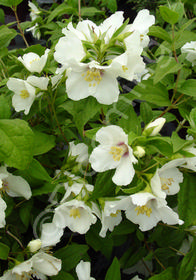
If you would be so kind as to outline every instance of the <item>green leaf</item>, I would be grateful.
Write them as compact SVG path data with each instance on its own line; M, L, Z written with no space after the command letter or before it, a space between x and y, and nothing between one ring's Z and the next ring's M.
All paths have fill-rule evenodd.
M153 113L150 105L146 102L142 102L140 105L140 114L145 125L149 123L150 123L150 122L153 118Z
M180 267L179 274L179 280L189 280L194 278L194 274L196 261L196 239L195 237L192 243L191 248L191 249L186 255L183 259Z
M173 148L171 143L170 138L166 137L151 137L147 139L147 145L151 145L160 153L166 156L172 156L173 152Z
M176 61L173 57L167 56L161 56L158 60L155 72L154 79L154 84L155 84L162 80L166 75L171 73L175 73L182 68L182 65L176 62Z
M128 220L123 220L125 221L122 221L119 225L115 227L113 231L112 231L110 236L123 235L132 233L136 230L137 226L133 223Z
M174 268L173 267L169 267L159 274L156 275L149 278L149 280L172 280L176 279L174 271Z
M35 159L33 159L29 165L28 168L23 171L24 172L26 176L30 176L36 179L41 180L48 182L51 182L52 179L47 172L43 166Z
M173 24L177 23L179 18L179 14L176 12L172 10L165 6L159 6L160 13L162 18L167 22L171 24Z
M98 14L103 14L103 11L96 9L98 8L92 7L84 7L82 8L81 9L81 16L84 17L92 17Z
M110 259L113 247L113 243L112 239L107 237L103 238L99 236L100 226L100 224L99 223L95 223L97 224L91 226L90 230L86 233L85 237L87 244L91 246L96 252L99 251L101 251L106 257L106 258Z
M33 200L28 200L30 201L27 201L21 204L19 211L19 214L22 221L26 228L27 229L29 225L31 216L31 212L33 205Z
M50 183L46 183L40 187L36 188L32 190L32 196L36 196L44 194L48 194L56 191L62 193L62 192L64 189L65 188L61 185L58 185L58 189L57 186L57 185Z
M149 29L148 35L151 36L153 36L161 39L165 41L168 41L170 43L172 42L171 38L167 31L166 31L162 28L159 26L151 26Z
M193 108L190 113L189 120L191 126L194 130L196 127L196 108Z
M171 105L171 103L168 96L168 92L166 87L160 83L157 83L155 86L152 79L148 79L143 81L136 86L134 88L130 93L130 97L133 93L134 94L136 99L144 100L152 104L154 104L158 106L167 106Z
M83 128L86 123L93 117L94 117L97 112L100 111L101 114L101 108L104 106L102 105L96 101L96 99L92 97L89 97L82 100L78 101L76 101L68 100L67 102L60 106L61 107L62 107L72 115L77 128L81 135L83 134Z
M177 132L174 131L172 134L171 141L172 139L173 148L173 152L175 153L180 150L184 148L187 144L187 141L183 139L178 136Z
M118 259L115 257L111 265L108 270L106 275L105 280L121 280L120 265Z
M178 13L179 16L178 21L183 17L184 13L184 4L179 2L172 4L172 7L171 5L172 11L173 11L177 13Z
M134 110L133 106L131 105L129 105L128 108L128 112L119 120L118 125L123 128L123 129L127 134L132 131L133 132L137 135L141 135L141 125L138 117Z
M3 24L5 23L5 15L3 9L0 9L0 23Z
M9 254L10 248L5 244L0 242L0 259L5 260L7 260Z
M0 98L0 119L9 119L11 115L11 109L6 98L4 97L6 96L1 95Z
M85 131L85 136L91 139L95 139L95 136L98 130L102 128L100 127L96 127L96 128L88 130Z
M16 30L8 28L7 26L3 25L1 26L0 27L0 49L6 47L8 47L12 39L14 39L17 34Z
M58 7L54 9L50 14L47 20L47 24L51 22L55 17L59 17L65 14L71 14L75 12L75 9L72 7L65 4L65 2L63 2L63 3L57 6Z
M92 196L93 199L96 199L101 197L110 196L113 194L114 194L116 186L112 181L112 178L114 171L112 170L104 172L98 174L96 178L96 180L93 193Z
M27 122L23 120L17 119L12 120L0 120L0 156L1 160L5 162L8 166L13 167L20 169L25 169L30 163L32 159L32 152L34 141L34 137L33 133L29 127Z
M192 79L188 79L190 80L187 80L182 84L180 88L178 88L178 90L179 92L187 95L190 96L196 97L196 80Z
M105 5L113 14L117 9L117 1L115 0L102 0L102 5Z
M0 0L0 5L6 6L9 7L16 7L24 0Z
M87 245L72 244L57 250L54 254L54 256L62 260L62 270L65 271L69 271L74 268L76 267L76 266L83 257L87 252L89 248Z
M69 280L74 280L74 278L71 274L66 272L62 270L55 276L50 276L50 279L55 280L60 280L64 279Z
M196 202L195 187L196 175L194 174L189 174L184 173L184 179L180 186L180 190L178 194L178 210L180 218L181 219L185 222L184 223L183 227L188 227L196 224L196 213L195 208Z
M35 137L35 142L33 152L34 155L38 155L46 153L50 150L56 145L55 140L55 136L46 134L35 130L33 130Z

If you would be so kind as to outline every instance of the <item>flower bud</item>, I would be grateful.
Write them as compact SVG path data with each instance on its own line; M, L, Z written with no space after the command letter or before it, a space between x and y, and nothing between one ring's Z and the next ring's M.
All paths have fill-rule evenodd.
M144 156L145 155L145 151L143 147L139 146L136 146L133 151L134 155L138 158L140 158Z
M159 118L152 122L147 125L144 130L143 133L144 136L155 136L159 133L166 121L166 119L162 117Z
M29 242L27 246L30 252L33 253L37 251L41 248L42 243L40 239L35 239L37 240L33 240Z

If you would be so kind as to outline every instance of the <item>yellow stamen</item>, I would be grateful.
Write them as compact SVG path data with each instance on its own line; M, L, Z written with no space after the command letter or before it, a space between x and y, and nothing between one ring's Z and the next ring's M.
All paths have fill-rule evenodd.
M29 97L29 92L26 90L21 90L21 95L20 93L21 98L25 99Z
M73 217L75 220L78 216L79 219L81 217L80 212L78 208L72 208L70 211L70 217Z
M122 69L125 73L128 69L124 64L122 67Z
M126 153L128 152L128 149L126 144L123 144L119 146L112 146L110 151L109 153L113 155L114 162L115 161L120 161L121 157Z
M32 60L28 63L32 64L34 62L39 60L39 58L36 58Z
M110 216L113 217L117 217L117 216L120 212L120 210L117 210L116 213L111 213Z
M89 82L89 87L91 87L92 86L91 82L93 82L93 88L94 86L95 88L96 84L99 84L102 79L101 75L101 71L95 68L91 68L93 69L87 70L86 75L86 77L84 73L82 73L82 77L84 77L84 80L88 82Z
M173 178L159 178L161 179L161 183L162 185L161 186L162 190L167 190L169 193L169 186L171 186L174 181Z
M135 209L136 212L137 210L137 215L144 214L146 214L146 216L150 217L151 213L152 213L152 209L150 208L145 205L143 206L137 206Z

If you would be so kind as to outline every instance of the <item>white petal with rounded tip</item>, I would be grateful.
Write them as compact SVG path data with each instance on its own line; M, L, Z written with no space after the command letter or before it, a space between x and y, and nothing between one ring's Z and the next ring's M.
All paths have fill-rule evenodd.
M90 262L84 262L82 259L79 264L76 267L76 273L78 277L79 280L90 280L90 273L91 269L90 266Z
M121 127L114 125L109 125L111 126L104 127L98 130L98 131L96 134L96 141L97 141L102 145L107 145L114 146L118 144L124 142L122 143L128 144L128 136Z
M165 199L166 197L166 193L162 190L162 186L161 181L159 174L159 169L157 169L155 174L152 178L150 182L152 191L155 196Z
M32 259L33 267L33 268L39 272L40 272L48 276L50 276L57 275L58 273L61 269L61 260L54 257L50 255L43 252L38 252L37 254L33 255Z
M51 246L55 246L60 240L62 236L64 231L63 229L58 227L53 223L44 223L46 224L42 224L41 238L42 246L43 247Z
M155 24L155 17L152 15L150 15L149 10L145 9L139 11L134 21L133 22L132 26L132 30L136 30L140 32L140 34L142 34L144 35L148 33L149 27Z
M7 207L6 203L5 202L1 197L0 195L0 228L3 228L5 225L6 224L5 219L5 211Z
M32 259L30 259L28 260L23 262L18 265L15 266L12 270L12 272L20 275L24 272L28 272L32 270L33 262L32 264Z
M38 77L34 76L30 76L27 78L27 82L33 86L38 88L42 90L47 90L48 85L49 81L49 78L45 77Z
M126 185L130 184L135 174L135 170L134 170L132 162L130 157L128 156L123 156L121 159L119 164L116 169L114 176L112 177L112 181L117 185Z

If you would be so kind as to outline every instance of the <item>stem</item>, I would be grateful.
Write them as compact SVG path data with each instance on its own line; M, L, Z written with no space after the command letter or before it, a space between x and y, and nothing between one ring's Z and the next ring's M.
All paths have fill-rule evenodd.
M12 8L14 12L16 19L18 27L19 30L24 41L26 45L26 47L29 47L29 45L26 39L23 31L21 27L17 12L17 7L13 6L13 8Z
M170 246L169 247L170 249L184 256L185 256L187 255L182 252Z
M174 29L175 25L173 23L172 28L172 37L173 41L172 45L172 49L174 57L177 63L179 63L178 58L176 53L175 44L175 40Z
M183 119L178 125L177 130L176 128L176 132L179 132L185 123L186 121L186 119Z
M142 173L144 173L154 167L160 163L157 163L156 161L156 163L142 171Z
M146 269L147 269L151 276L153 276L154 275L147 265L143 259L142 257L142 262L144 265Z
M62 130L58 120L54 106L54 102L50 102L51 106L51 108L52 112L51 113L53 112L54 117L57 125L59 129L62 136L67 144L69 145L69 142L65 136L63 131Z
M79 21L81 21L81 0L78 0L78 13Z
M23 245L19 239L9 231L7 230L6 229L6 233L14 239L16 240L23 250L25 249Z

